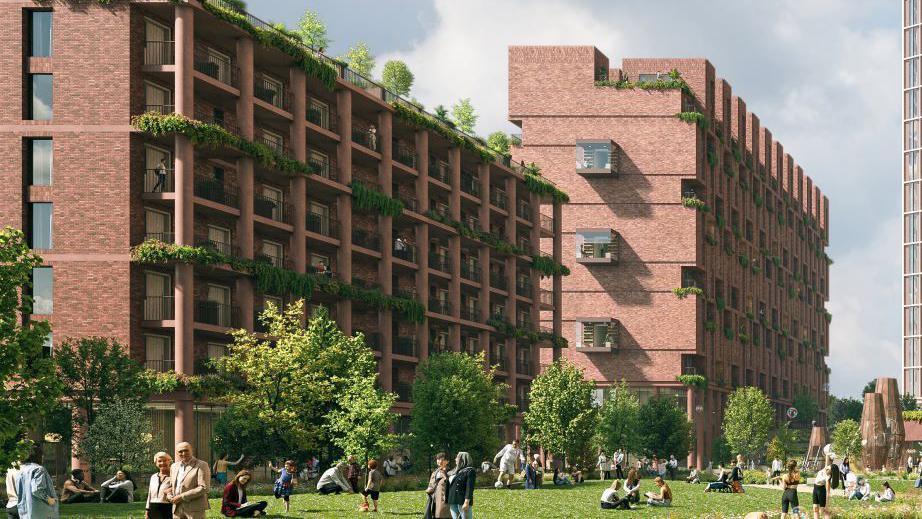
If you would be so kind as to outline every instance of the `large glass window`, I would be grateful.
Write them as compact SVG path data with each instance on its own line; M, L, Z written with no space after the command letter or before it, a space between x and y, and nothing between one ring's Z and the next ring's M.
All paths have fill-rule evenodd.
M44 57L51 56L52 52L52 11L32 11L29 13L30 37L30 56L35 57Z
M49 267L38 267L33 269L33 283L32 288L33 306L32 313L38 315L51 315L53 312L53 269Z
M602 230L598 231L581 231L576 234L577 254L577 258L594 258L598 259L605 258L612 258L615 251L614 241L610 230Z
M32 203L31 245L33 249L53 249L52 231L53 204L49 203Z
M576 170L589 169L606 169L610 170L612 168L611 159L612 154L611 143L601 143L579 142L576 146Z
M578 342L577 347L587 348L592 347L612 347L614 344L614 338L613 329L611 321L595 321L593 322L581 322L577 324L581 329L578 336L580 339Z
M34 139L29 141L29 147L31 167L31 185L51 185L52 181L52 165L53 141L50 139Z
M920 177L920 170L919 151L913 151L905 153L905 171L904 180L918 180Z
M52 117L53 97L52 74L31 74L31 120L50 120Z

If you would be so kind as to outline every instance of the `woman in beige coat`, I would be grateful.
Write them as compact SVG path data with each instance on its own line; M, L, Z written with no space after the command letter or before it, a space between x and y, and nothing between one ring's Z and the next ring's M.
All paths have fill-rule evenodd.
M428 495L427 507L425 515L425 519L451 519L451 515L447 501L448 483L448 472L449 459L445 453L440 453L436 455L436 463L437 467L431 476L426 491Z

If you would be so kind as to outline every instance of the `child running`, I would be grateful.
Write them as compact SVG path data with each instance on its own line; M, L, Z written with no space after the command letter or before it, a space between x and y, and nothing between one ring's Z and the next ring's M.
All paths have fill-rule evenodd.
M374 460L368 460L368 472L367 481L365 487L361 492L364 501L359 510L365 512L369 511L368 497L370 496L372 500L374 513L378 511L378 504L379 496L383 480L383 475L377 469L377 462Z
M294 460L286 460L283 467L280 470L275 468L271 462L267 462L270 470L280 475L276 480L274 486L274 496L276 499L283 498L285 505L285 512L288 513L290 509L290 498L293 488L294 476L296 473L296 466Z

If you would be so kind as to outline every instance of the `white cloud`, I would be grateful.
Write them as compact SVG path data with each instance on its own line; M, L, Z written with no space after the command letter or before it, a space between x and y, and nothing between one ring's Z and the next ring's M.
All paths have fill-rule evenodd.
M831 199L831 256L837 260L830 277L834 318L831 335L832 390L840 395L857 393L866 380L878 375L898 375L900 366L899 181L900 40L899 7L861 0L785 0L775 3L729 0L703 3L692 9L683 1L629 2L540 0L472 1L434 0L436 16L431 31L418 39L408 51L379 57L379 64L391 58L404 59L417 76L413 94L430 109L439 103L448 106L462 97L470 97L480 116L477 129L482 135L498 129L513 131L507 120L507 46L527 44L590 44L607 54L614 67L624 57L665 56L706 56L762 122Z

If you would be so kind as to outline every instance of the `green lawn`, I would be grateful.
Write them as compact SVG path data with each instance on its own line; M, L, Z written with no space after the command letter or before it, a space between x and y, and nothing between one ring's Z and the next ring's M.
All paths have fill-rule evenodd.
M644 503L632 511L604 511L599 508L599 497L607 482L591 481L575 487L559 487L547 486L537 491L481 489L476 490L474 511L477 518L521 517L538 518L608 518L621 515L642 518L658 518L741 517L751 511L764 510L774 517L779 517L781 492L773 489L748 488L746 494L703 493L704 486L674 482L672 486L675 498L671 509L651 508ZM908 482L894 482L894 488L898 494L898 503L885 505L847 501L838 495L831 502L837 517L922 517L922 493L908 489ZM292 495L290 517L343 518L371 516L357 511L362 496L354 495L325 496L310 493ZM388 493L385 485L381 498L379 517L421 517L426 495L421 491ZM64 505L60 513L66 517L143 517L143 502L127 505ZM270 496L249 496L252 501L265 499L270 502L269 517L283 517L283 504ZM209 517L220 517L220 499L212 499ZM655 488L650 480L644 480L642 491L651 491ZM810 506L810 495L801 493L800 504ZM880 484L874 483L875 491Z

